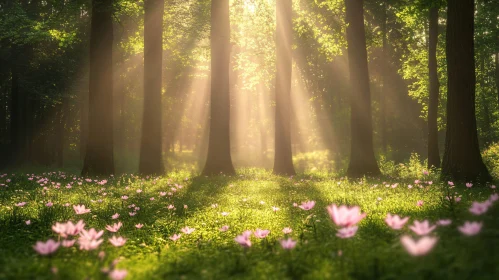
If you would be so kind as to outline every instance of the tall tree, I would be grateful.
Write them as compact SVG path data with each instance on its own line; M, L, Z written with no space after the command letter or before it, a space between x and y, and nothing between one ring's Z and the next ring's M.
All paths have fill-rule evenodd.
M434 4L429 8L429 47L428 51L429 89L428 123L428 169L433 167L440 168L440 159L438 143L438 132L437 119L439 95L439 83L437 71L437 55L436 57L438 38L438 13L439 7Z
M374 154L373 145L373 133L371 107L371 100L365 35L363 9L363 0L345 0L347 30L346 30L348 50L350 81L351 125L351 145L350 160L347 172L348 176L359 177L366 175L375 175L380 173Z
M230 100L229 69L231 48L230 41L229 0L212 0L211 5L211 32L210 36L211 48L211 97L210 126L208 150L208 154L204 169L202 173L205 175L213 175L222 173L227 174L234 174L235 172L232 162L231 156L230 133Z
M475 111L475 84L476 80L475 73L474 37L474 0L448 0L447 19L446 49L448 82L447 103L447 127L444 156L442 166L442 174L456 180L478 180L485 181L491 178L486 166L482 160L479 147Z
M162 47L164 0L147 0L143 3L145 12L144 17L144 97L141 146L139 172L147 175L163 173L162 154L162 53Z
M82 174L107 175L114 173L113 136L113 108L112 104L113 84L112 50L113 44L113 22L112 18L113 8L113 0L93 0L92 5L90 51L89 59L90 63L89 90L88 137L86 147L86 153L83 167Z
M275 123L275 150L274 167L273 171L275 174L290 175L294 175L295 172L292 160L291 137L290 125L291 119L291 102L290 98L292 67L292 53L291 49L292 41L292 0L276 1L276 17L277 21L276 30L277 35L276 44L276 82L275 86L276 98Z

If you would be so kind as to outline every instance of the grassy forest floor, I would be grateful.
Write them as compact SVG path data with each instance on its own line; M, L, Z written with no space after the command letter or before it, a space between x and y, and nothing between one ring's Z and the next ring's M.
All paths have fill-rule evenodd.
M107 279L106 268L111 269L114 261L116 269L127 270L127 279L489 279L499 279L499 205L492 205L488 212L478 216L470 213L469 209L473 201L485 201L496 191L490 185L473 185L470 189L461 183L454 188L438 180L438 174L423 175L421 170L410 169L404 176L357 180L350 180L325 173L304 174L291 178L273 176L267 171L259 169L241 169L236 176L192 177L188 172L176 172L160 178L140 178L132 175L104 178L89 182L82 178L58 172L34 174L9 173L0 177L0 279ZM84 220L86 227L104 231L103 242L97 249L90 251L79 250L78 243L68 248L60 246L54 254L47 256L39 255L33 248L36 242L60 238L51 228L57 222L78 221ZM408 224L427 219L434 225L439 219L452 219L452 225L438 227L429 235L438 237L438 242L429 254L417 257L409 255L399 241L402 235L417 236L408 229ZM353 238L341 239L336 236L337 229L325 209L333 203L339 205L357 205L368 215L360 222L357 234ZM234 239L244 230L269 229L271 234L262 239L251 237L252 247L242 248ZM387 213L411 217L403 230L393 230L384 222ZM476 236L465 236L457 229L466 221L482 221L484 226ZM298 241L294 249L284 250L278 242L286 236ZM114 235L128 239L122 247L115 247L107 240ZM310 200L316 201L315 207L307 211L293 205ZM77 215L72 205L85 205L92 212ZM105 227L119 221L124 225L115 233L108 231ZM190 234L181 233L181 229L187 226L196 229ZM176 234L182 234L175 242L169 238ZM293 231L286 235L282 232L287 226ZM219 229L224 225L230 226L226 232ZM141 229L136 228L136 224L144 224Z

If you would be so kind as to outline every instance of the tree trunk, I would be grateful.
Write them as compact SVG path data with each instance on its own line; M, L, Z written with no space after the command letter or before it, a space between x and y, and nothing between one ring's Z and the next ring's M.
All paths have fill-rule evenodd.
M363 13L363 0L345 0L346 9L347 35L349 66L350 79L351 127L351 145L350 160L347 172L348 176L355 177L361 177L365 175L376 175L380 173L374 154L373 145L373 136L371 105L371 100L365 35Z
M495 79L496 87L498 102L498 107L499 105L499 51L495 56Z
M275 89L276 95L275 126L275 141L274 174L287 175L293 175L296 173L294 168L292 159L291 132L290 128L291 124L291 101L290 97L292 68L292 52L291 48L292 42L292 0L282 0L276 2L277 9L276 14L277 23L276 28L277 37L276 42L276 85Z
M162 159L162 49L162 41L164 4L164 0L146 0L144 3L145 14L144 15L144 96L141 147L140 155L139 172L144 175L164 174Z
M203 171L203 175L214 175L222 173L227 174L235 174L230 152L230 102L229 79L230 49L230 31L229 8L229 0L211 1L211 91L210 126L208 152L206 163Z
M112 56L113 38L113 23L112 19L113 5L113 0L92 0L92 16L90 46L89 108L88 119L88 138L84 163L82 173L84 175L107 175L114 174L113 133L113 108L112 104L113 84Z
M448 7L447 31L446 40L446 52L448 67L447 118L447 127L444 156L442 166L442 175L457 180L464 180L468 181L475 180L484 181L492 179L482 160L479 148L475 111L475 69L474 46L474 0L448 0Z
M429 76L429 96L428 119L428 169L433 167L440 168L440 158L438 142L438 131L437 120L439 96L439 84L437 70L437 59L436 54L438 39L438 7L434 6L429 9L429 48L428 52L429 56L428 58Z
M387 149L387 140L386 117L386 97L388 93L388 88L387 84L389 79L388 77L388 67L390 58L388 54L387 33L387 0L383 0L383 8L382 33L382 46L383 54L382 67L381 71L382 71L381 77L382 81L382 90L380 94L380 121L381 143L382 151L386 153Z

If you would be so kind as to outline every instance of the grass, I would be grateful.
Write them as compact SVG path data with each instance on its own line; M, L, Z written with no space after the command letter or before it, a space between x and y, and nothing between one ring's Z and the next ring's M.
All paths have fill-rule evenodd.
M467 210L473 201L484 201L495 191L487 185L467 188L461 183L451 190L446 183L439 182L436 173L425 177L419 171L413 170L397 177L371 178L356 180L334 177L326 173L303 174L292 178L278 177L260 169L240 169L237 176L193 177L187 172L177 172L155 179L144 179L131 175L107 178L108 182L101 185L57 172L31 175L17 173L0 178L0 193L0 279L106 279L107 275L100 270L120 258L117 268L128 270L128 279L497 279L499 275L499 206L495 205L485 215L475 216ZM39 240L58 239L50 227L57 222L84 220L88 227L103 229L107 225L120 221L125 225L115 234L105 231L103 244L96 251L80 251L77 245L70 248L60 248L53 256L40 256L31 247ZM400 231L391 230L384 222L387 212L411 217L410 221L428 219L433 222L448 217L454 221L447 227L438 227L432 235L440 237L437 245L427 256L411 257L400 244L400 237L405 234L413 235L407 227ZM333 203L359 206L368 215L359 225L359 230L352 239L340 239L335 236L337 230L324 208ZM253 247L244 249L233 240L245 230L268 229L272 232L265 240L252 237ZM467 221L484 221L483 229L477 236L465 237L456 228ZM290 236L299 242L295 249L287 251L282 249L279 242L284 236L282 230L285 226L294 229ZM128 239L124 247L114 247L106 240L113 235L122 236ZM191 235L184 234L176 243L168 238L186 226L196 229ZM69 205L84 204L92 210L90 214L76 215ZM316 206L309 212L292 205L307 200L316 200ZM420 187L407 188L416 179L434 182ZM48 178L47 192L36 182L41 178ZM135 216L130 217L130 203L140 207ZM463 197L458 203L445 199L447 195ZM171 195L160 196L159 191L172 192L171 187L178 190ZM65 187L69 182L82 181L82 186L75 183L70 190ZM230 227L227 232L218 231L224 224ZM14 206L21 201L28 202L24 207ZM117 221L110 218L115 213L121 214ZM134 225L140 223L144 224L143 229L136 229ZM102 261L98 256L101 250L106 254ZM422 208L416 205L420 199L424 202ZM170 204L176 206L175 210L167 209ZM122 200L121 195L127 195L129 200ZM274 213L272 206L281 208ZM52 207L45 206L50 200Z

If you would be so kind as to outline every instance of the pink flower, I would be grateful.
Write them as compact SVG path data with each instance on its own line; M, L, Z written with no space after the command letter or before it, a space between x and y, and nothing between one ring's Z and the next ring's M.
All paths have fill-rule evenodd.
M133 217L134 216L136 215L136 212L129 212L129 216Z
M91 240L84 238L80 237L78 240L78 242L80 246L80 250L84 250L88 251L97 249L99 246L103 241L103 239L95 240Z
M118 219L120 215L118 213L114 213L116 214L112 215L112 219Z
M472 222L466 221L463 226L458 227L459 231L465 235L470 236L472 236L478 234L481 230L483 224L481 223L483 222Z
M137 229L141 229L143 226L143 224L139 223L140 224L136 224L135 226Z
M151 196L150 201L154 201L154 199L156 198L152 197Z
M492 189L496 189L496 186L495 185L491 185L490 188Z
M31 221L30 220L26 220L25 223L26 225L30 225L31 223Z
M356 206L349 208L342 204L339 208L334 204L327 207L328 212L330 216L336 225L342 227L350 227L357 224L359 222L366 216L366 213L360 213L360 207Z
M358 226L350 226L352 227L347 227L339 229L336 235L337 237L342 238L348 238L353 237L356 233L358 229Z
M416 184L416 185L421 183L421 181L420 180L416 180L415 179L414 184Z
M432 232L436 227L436 225L430 226L430 224L428 220L424 220L423 222L420 222L416 220L413 225L409 226L410 229L414 232L419 235L426 235Z
M68 248L66 247L70 247L73 246L76 241L77 240L66 240L66 239L62 241L61 244L62 246Z
M275 212L279 211L281 209L275 206L272 206L272 210Z
M243 232L242 235L248 238L250 238L252 236L253 232L251 230L247 230Z
M188 209L188 206L186 205L184 205L184 209Z
M187 226L181 229L181 231L185 234L190 234L196 230L194 228L190 228Z
M402 229L409 219L409 217L402 218L397 215L392 216L390 213L388 213L386 219L385 217L385 221L389 227L390 226L393 229L398 230Z
M160 196L166 196L167 193L165 192L160 192L160 194L159 192Z
M124 195L122 196L121 197L122 200L127 200L128 198L128 196Z
M406 235L401 237L401 242L403 246L404 246L408 253L414 256L420 256L425 255L430 252L438 240L438 238L425 236L426 237L423 237L417 241L414 240L410 237Z
M181 234L174 234L173 236L169 237L172 241L177 241L179 238L180 240Z
M223 232L226 232L229 228L229 226L225 225L223 226L219 229L219 230Z
M16 204L15 205L15 206L20 207L22 207L26 205L26 202L21 202Z
M66 224L62 223L60 223L56 222L56 224L52 226L52 230L56 233L62 236L62 237L66 237Z
M452 220L448 219L442 219L436 222L436 224L440 226L447 226L451 224L452 222Z
M290 238L286 239L280 240L280 243L283 249L289 250L294 248L296 245L298 243Z
M118 231L122 226L122 224L123 223L119 222L112 225L112 226L107 224L105 228L109 231L114 233Z
M419 207L422 207L424 203L424 201L422 200L418 200L416 205Z
M127 239L126 239L122 237L118 237L112 236L109 240L110 243L116 247L120 247L124 245L125 244Z
M474 185L471 183L466 183L466 187L469 188L470 188Z
M53 205L53 203L51 202L49 202L44 205L47 207L52 207Z
M472 205L472 207L468 210L475 215L479 215L483 214L488 211L489 205L490 207L490 202L488 201L486 201L482 203L478 202L473 202Z
M254 235L258 238L265 238L270 232L270 230L268 230L256 229L254 233Z
M126 270L114 269L108 274L108 275L110 279L115 280L122 280L127 276L127 272Z
M104 231L102 230L98 232L93 228L92 228L88 230L89 231L83 229L80 233L80 239L83 238L83 239L92 240L96 240L98 239L103 235Z
M300 208L307 211L311 209L315 206L315 201L308 201L306 202L302 202L302 204L298 207Z
M251 247L251 242L248 236L245 236L244 234L242 235L238 235L235 239L235 241L243 247Z
M89 209L85 209L87 208L83 205L74 205L73 208L78 215L88 213L92 211Z
M454 186L454 183L452 181L448 181L448 185L450 186Z
M170 209L175 209L174 205L168 205L167 209L172 210Z
M143 190L140 189L136 190L137 193L141 193L142 191Z
M422 174L423 172L423 176L424 174L425 176L429 175L429 172L427 170L423 170Z
M45 242L37 241L35 246L33 246L34 249L38 254L43 255L48 255L53 253L57 250L60 245L60 243L58 242L56 242L52 239L50 239Z
M499 194L495 193L493 194L491 194L488 200L491 202L495 202L495 201L499 200Z
M84 229L85 225L86 224L82 221L84 220L81 220L74 224L70 221L69 220L66 224L66 234L69 235L73 236L78 234Z
M288 227L285 228L281 231L285 234L290 234L292 231L292 229Z

